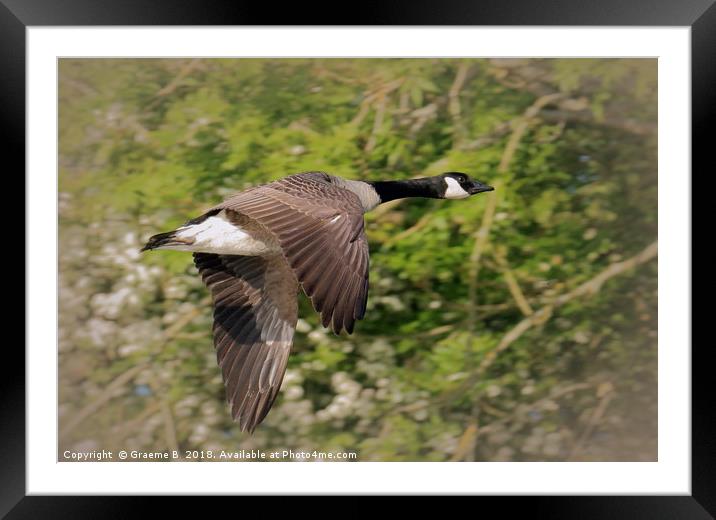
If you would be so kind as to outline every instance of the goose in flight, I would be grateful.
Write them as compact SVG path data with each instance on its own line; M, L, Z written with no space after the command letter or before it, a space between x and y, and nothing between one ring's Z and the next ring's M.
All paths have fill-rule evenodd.
M459 172L450 172L432 177L397 181L364 182L345 179L322 172L304 172L239 192L176 230L152 236L142 250L166 249L192 252L200 276L212 294L214 310L213 338L232 416L243 431L252 432L267 414L276 398L284 375L297 321L297 298L300 286L322 318L322 324L338 334L343 330L352 333L355 321L364 317L368 290L369 254L363 215L383 202L408 197L459 199L494 189Z

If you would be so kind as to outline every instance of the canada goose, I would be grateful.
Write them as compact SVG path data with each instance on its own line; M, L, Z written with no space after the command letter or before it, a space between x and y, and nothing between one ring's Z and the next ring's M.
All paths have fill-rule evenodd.
M203 280L212 293L214 309L213 335L218 363L221 368L232 415L242 430L251 432L265 418L277 395L284 375L297 320L297 293L300 285L322 318L322 324L339 334L343 329L352 334L355 321L364 317L368 290L369 252L364 230L364 213L387 201L409 197L460 199L494 189L459 172L448 172L434 177L397 181L364 182L344 179L322 172L304 172L240 192L174 231L153 235L142 250L165 249L193 252L194 261Z

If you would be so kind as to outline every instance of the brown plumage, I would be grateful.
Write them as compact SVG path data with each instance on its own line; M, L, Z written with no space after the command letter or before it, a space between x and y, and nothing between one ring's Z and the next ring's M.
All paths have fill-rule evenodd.
M217 206L212 210L229 210L246 216L262 226L278 240L284 256L317 312L321 313L323 326L330 326L337 334L344 330L352 334L355 321L364 317L368 290L369 256L367 239L364 234L363 207L357 195L331 183L326 174L305 174L293 176L237 194Z
M352 334L356 320L365 316L369 273L369 252L364 230L363 214L382 202L403 197L461 198L493 189L456 172L423 179L369 183L347 180L321 172L307 172L249 189L235 195L174 231L152 236L142 250L163 249L191 251L202 279L212 294L214 309L213 335L218 363L221 369L232 416L243 431L252 432L268 413L278 394L285 371L297 320L297 291L301 287L321 316L323 325L338 334L343 330Z
M206 253L194 253L194 260L204 282L211 290L214 306L214 320L213 333L217 359L226 387L226 396L231 408L232 417L239 422L241 429L252 432L268 413L278 393L284 374L291 347L297 316L297 283L284 259L279 254L266 258L255 256L221 255ZM294 298L286 298L285 294L292 294Z

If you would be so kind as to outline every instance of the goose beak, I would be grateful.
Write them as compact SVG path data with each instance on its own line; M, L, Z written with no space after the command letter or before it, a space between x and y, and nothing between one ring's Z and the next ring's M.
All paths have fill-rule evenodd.
M478 181L472 181L472 186L467 190L471 195L494 190L494 187L484 184Z

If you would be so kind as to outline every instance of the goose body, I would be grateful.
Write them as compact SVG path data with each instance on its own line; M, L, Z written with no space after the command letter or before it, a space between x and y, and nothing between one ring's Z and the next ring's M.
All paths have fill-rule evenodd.
M366 182L343 179L323 172L305 172L242 191L176 230L152 236L142 250L165 249L193 252L194 261L204 282L212 293L214 309L213 335L218 363L221 369L232 414L242 430L252 432L265 417L277 396L286 367L297 319L297 294L301 287L322 319L322 324L338 334L343 330L352 333L355 321L364 317L368 291L369 257L363 215L381 203L400 198L413 197L458 199L493 189L461 173L451 172L433 177L400 181Z

